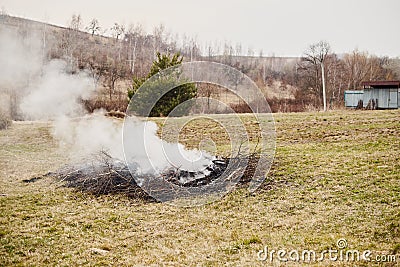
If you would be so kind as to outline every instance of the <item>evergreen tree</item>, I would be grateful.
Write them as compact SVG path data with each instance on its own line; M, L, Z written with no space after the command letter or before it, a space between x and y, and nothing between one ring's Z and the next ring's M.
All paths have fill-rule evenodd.
M135 78L132 85L132 90L128 90L128 95L129 99L135 96L135 100L129 107L129 111L130 111L137 115L144 116L148 115L152 117L166 116L179 105L179 109L174 110L174 116L181 116L187 114L190 108L190 104L184 102L191 99L196 96L197 89L194 83L187 83L177 86L177 85L182 83L182 79L180 77L180 72L179 68L171 69L166 73L163 70L176 66L182 63L183 57L178 53L173 55L163 54L157 53L157 58L153 63L147 77L143 78ZM172 88L163 95L163 91L167 88ZM153 107L150 106L154 104L154 99L159 99ZM138 91L139 88L146 82L145 86ZM150 113L148 112L151 107Z

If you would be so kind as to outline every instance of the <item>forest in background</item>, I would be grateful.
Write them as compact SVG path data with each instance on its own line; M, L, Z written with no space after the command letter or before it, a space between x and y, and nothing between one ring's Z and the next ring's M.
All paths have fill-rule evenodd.
M73 15L65 28L35 21L4 15L0 16L0 29L16 32L25 42L27 50L32 45L39 45L45 60L61 59L68 62L69 72L74 73L83 70L89 73L97 92L95 97L85 101L86 108L90 111L101 108L111 111L125 111L128 100L127 93L131 88L134 79L146 76L158 52L165 54L181 53L185 61L213 61L229 65L248 75L264 93L273 112L294 112L312 110L320 110L322 106L322 82L321 61L325 67L324 76L326 83L326 93L329 110L343 107L344 90L353 89L360 89L362 81L377 80L394 80L400 78L400 59L370 55L368 52L355 50L345 54L336 54L327 43L322 41L311 44L301 57L292 57L264 56L262 51L255 51L243 48L241 44L222 43L216 42L202 45L195 38L174 34L166 30L164 25L157 26L148 34L140 24L126 26L118 23L105 31L97 19L92 19L88 25L83 25L81 15ZM228 90L208 85L198 84L198 96L221 99L228 103L237 112L248 112L245 102L231 95ZM16 107L11 107L12 118L18 118ZM17 101L18 95L8 95L12 100ZM38 39L40 43L29 41L33 38ZM3 87L0 91L13 91ZM26 84L31 78L27 75ZM25 86L20 84L11 86Z

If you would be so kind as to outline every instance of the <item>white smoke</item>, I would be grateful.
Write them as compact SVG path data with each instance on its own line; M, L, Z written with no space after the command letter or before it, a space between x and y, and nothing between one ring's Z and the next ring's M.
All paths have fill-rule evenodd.
M123 160L122 137L122 122L118 120L114 120L108 117L104 116L104 112L98 111L92 114L77 118L61 117L54 122L53 136L58 140L59 140L61 149L69 152L69 156L74 162L91 156L102 151L106 152L107 154L116 159Z
M69 65L64 60L54 60L47 62L44 59L45 52L35 37L22 37L14 33L0 30L0 64L3 68L0 72L0 90L6 88L9 92L19 94L19 109L24 119L33 120L52 120L54 125L53 132L54 138L59 141L61 149L74 161L84 158L88 158L101 151L108 153L114 159L124 160L124 152L122 140L122 121L109 118L101 111L87 115L79 100L90 98L94 92L94 84L85 71L71 74ZM157 173L171 167L195 171L211 163L212 156L204 152L186 149L182 144L171 144L160 139L157 135L157 125L152 122L143 122L136 118L130 118L126 124L127 130L124 137L126 158L127 162L134 162L137 166L137 171L141 173Z
M64 115L72 116L82 114L83 110L79 100L89 98L94 89L94 84L85 72L80 72L73 75L68 72L70 67L64 60L53 60L46 62L45 57L46 52L39 38L33 32L29 34L23 35L18 34L16 30L12 31L0 28L0 93L2 93L4 99L15 99L17 107L15 107L22 118L40 120L55 119ZM10 106L10 103L4 103L4 106Z
M9 116L7 117L17 118L18 108L18 100L21 95L23 95L33 78L40 74L42 63L42 56L40 43L34 34L28 35L23 38L15 31L8 30L4 27L0 27L0 109L0 113Z
M0 28L0 61L1 65L0 78L0 90L11 89L21 90L29 86L31 79L40 73L43 63L43 54L39 39L34 35L26 36L23 38L14 31L11 31L4 28Z
M162 172L166 169L173 168L178 168L190 171L196 171L204 168L209 165L214 158L212 155L206 152L194 149L193 150L189 150L183 145L179 143L169 143L159 138L157 134L157 124L151 121L143 122L133 117L129 117L125 120L124 141L124 151L127 163L134 163L138 164L137 171L141 173L158 173Z
M162 172L170 168L179 168L191 171L199 170L209 165L214 157L206 152L197 150L187 150L184 145L177 143L169 143L161 139L157 134L157 127L156 123L149 121L145 122L134 117L130 117L125 121L124 142L124 147L122 140L122 121L104 116L104 112L98 111L95 113L78 118L61 117L54 122L54 129L53 134L56 139L60 141L60 146L63 151L69 151L70 158L74 161L79 161L83 158L92 157L102 151L106 153L113 158L122 161L136 164L135 168L138 173L150 173L154 174Z
M53 119L62 116L75 116L83 113L84 111L82 106L79 102L80 99L88 99L94 91L94 86L88 75L83 72L73 75L67 73L68 68L66 62L61 60L53 60L43 66L42 75L36 79L34 83L29 87L28 92L23 98L20 105L21 110L25 116L25 118L36 119Z

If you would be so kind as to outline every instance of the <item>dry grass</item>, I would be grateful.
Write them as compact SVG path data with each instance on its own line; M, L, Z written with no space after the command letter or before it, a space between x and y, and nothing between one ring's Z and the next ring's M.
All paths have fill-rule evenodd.
M400 249L400 165L399 161L400 135L399 111L368 111L358 112L342 111L325 113L276 114L277 130L277 154L272 169L261 189L254 194L249 194L243 189L233 192L220 201L205 206L183 209L160 203L147 203L116 196L95 197L65 188L49 177L27 184L22 181L57 169L64 164L66 159L49 133L50 125L46 123L16 123L6 130L0 131L0 244L0 265L103 266L115 265L218 266L222 265L241 266L258 266L256 252L266 246L276 249L312 249L319 251L334 246L338 238L346 238L351 249L369 249L375 253L391 253ZM198 122L183 131L181 140L193 145L190 140L210 122ZM220 150L224 145L223 138L216 131L213 135ZM251 117L244 115L248 130L254 130ZM343 265L343 262L324 261L318 265Z

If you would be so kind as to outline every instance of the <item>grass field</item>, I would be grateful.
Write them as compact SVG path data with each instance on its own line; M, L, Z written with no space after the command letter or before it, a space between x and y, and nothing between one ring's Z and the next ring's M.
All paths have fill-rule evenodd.
M391 111L341 111L322 113L275 114L277 132L276 157L264 184L254 194L249 194L246 189L240 189L209 205L190 208L180 208L161 203L148 203L119 196L106 196L96 197L69 189L49 177L30 183L21 182L57 169L66 163L66 154L58 149L57 142L51 138L51 123L14 123L9 129L0 131L0 265L41 266L45 265L56 266L137 266L159 265L172 266L247 266L272 265L270 261L260 262L256 253L267 245L269 249L306 250L322 251L331 248L336 248L337 239L346 238L348 245L347 249L372 250L371 259L378 255L397 254L397 262L386 262L384 266L400 266L400 111ZM190 145L191 137L207 126L205 122L199 122L184 131L182 140ZM314 265L339 266L345 265L370 266L369 262L330 261L327 256L325 260ZM282 263L275 259L274 265L294 266L296 262ZM225 139L220 136L218 146L222 146ZM251 121L251 117L243 115L244 121ZM251 132L251 123L246 123ZM218 131L212 135L218 138Z

